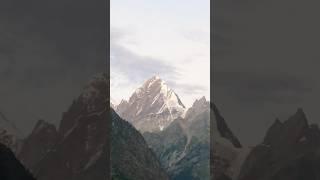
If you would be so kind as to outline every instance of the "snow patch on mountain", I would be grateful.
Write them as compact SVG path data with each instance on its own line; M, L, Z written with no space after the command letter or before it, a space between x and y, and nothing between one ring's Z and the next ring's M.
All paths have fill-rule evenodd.
M128 101L122 100L116 108L117 113L124 119L130 122L139 130L143 132L147 131L151 132L156 131L161 131L165 129L173 120L179 117L184 113L186 109L177 94L158 76L153 76L153 77L144 82L142 86L136 89L129 99Z

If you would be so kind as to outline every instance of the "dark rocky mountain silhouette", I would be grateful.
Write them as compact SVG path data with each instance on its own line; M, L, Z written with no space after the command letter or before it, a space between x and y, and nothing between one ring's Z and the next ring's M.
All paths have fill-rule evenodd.
M309 125L306 116L302 109L298 109L298 111L285 122L278 121L277 119L267 132L263 142L252 149L243 166L238 180L247 180L251 179L258 180L320 180L320 131L317 125Z
M8 147L15 153L19 151L21 146L21 142L19 136L20 136L19 132L14 123L7 118L4 113L0 112L0 142Z
M156 76L149 79L139 88L135 91L128 101L123 100L116 108L117 113L123 118L135 126L143 135L148 144L153 150L170 177L170 179L210 179L210 162L215 162L211 171L215 171L214 175L216 180L222 180L222 177L235 178L239 173L241 164L248 150L242 147L239 141L232 132L214 104L210 107L209 101L208 103L204 97L195 101L192 107L186 110L177 94L167 86L163 80ZM210 123L213 130L213 139L210 143ZM213 156L210 156L210 144L214 147L211 152ZM212 117L210 122L210 113Z
M39 121L30 135L26 139L19 156L22 161L30 168L38 180L100 180L109 179L111 175L107 173L109 168L110 146L108 142L112 136L112 150L112 179L137 179L146 180L153 179L166 180L167 176L161 167L153 152L149 149L140 133L126 121L121 119L111 108L112 117L108 116L109 110L107 96L107 92L109 85L105 76L97 76L85 87L83 92L78 98L74 100L67 112L63 113L62 119L58 129L44 121ZM111 123L113 128L111 133Z
M237 179L240 169L245 158L249 152L249 149L242 146L240 142L232 132L228 126L224 118L223 118L215 104L211 103L211 135L210 133L211 149L210 163L211 171L211 180L228 180Z
M22 148L19 154L18 153L18 157L23 164L31 169L34 169L35 167L40 161L49 151L53 149L58 142L59 138L59 135L57 130L55 126L43 120L39 120L35 126L31 134L24 140Z
M213 112L213 116L214 114L213 121L214 119L216 123L216 130L220 133L221 137L228 139L235 147L240 148L243 146L240 143L240 142L230 129L227 124L226 122L220 113L218 109L214 103L211 103L211 108Z
M54 126L44 121L39 121L30 135L25 140L22 148L19 157L32 171L38 180L70 180L75 179L79 180L100 179L104 179L109 176L107 173L108 163L106 163L109 150L107 146L107 140L110 126L108 124L107 108L106 104L107 100L107 81L105 75L98 75L91 80L85 87L83 92L78 98L74 100L67 112L64 113L58 129Z
M63 117L57 132L53 126L42 121L38 122L31 135L27 138L19 156L32 170L38 180L70 180L74 179L78 180L105 179L109 176L107 173L108 163L106 163L109 150L107 140L110 132L109 127L106 102L107 102L107 91L108 85L105 75L97 76L85 87L83 92L71 105L67 112L63 113Z
M3 180L36 180L33 176L16 158L14 154L11 149L0 143L0 179Z
M148 180L152 179L157 180L167 180L168 176L167 175L156 156L153 152L148 146L143 137L133 126L126 121L121 119L114 110L111 110L112 122L111 160L112 168L112 179L117 180Z

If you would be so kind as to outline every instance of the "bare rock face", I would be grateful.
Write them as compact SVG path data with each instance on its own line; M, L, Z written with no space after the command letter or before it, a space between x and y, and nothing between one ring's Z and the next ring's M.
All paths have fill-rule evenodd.
M103 76L96 76L84 89L83 93L73 102L68 111L64 113L58 132L59 138L56 144L41 160L34 169L35 174L39 180L54 180L59 179L64 180L81 179L93 179L94 176L98 179L104 179L107 175L105 170L107 167L107 163L101 164L102 159L107 159L106 145L108 136L108 122L106 102L107 102L107 82L106 77L102 75ZM97 174L92 173L97 171Z
M158 180L167 180L169 179L164 169L162 168L160 163L156 156L153 152L148 146L143 137L131 124L124 120L123 120L112 110L111 114L112 118L112 140L111 153L112 175L112 179L132 179L147 180L151 179Z
M210 180L210 169L209 165L210 149L210 109L209 102L204 98L199 99L193 105L187 112L185 117L175 119L167 128L160 132L155 132L153 133L147 132L143 134L150 147L154 150L162 165L166 170L172 180L189 180L193 179Z
M150 147L154 150L162 165L166 170L172 180L193 179L199 179L206 180L210 179L210 169L209 165L210 149L210 106L204 97L202 99L196 100L191 108L189 108L184 117L185 118L180 117L174 120L167 128L160 132L152 132L154 133L147 132L143 134Z
M169 179L154 154L145 142L141 134L132 126L127 121L123 120L111 109L112 118L109 116L108 109L107 91L109 87L105 76L97 76L85 87L83 92L78 98L74 100L69 109L64 113L58 130L52 125L43 121L39 121L31 134L25 141L24 145L20 154L20 158L25 162L32 171L38 180L104 180L110 178L111 174L107 171L112 169L112 177L116 179L125 177L144 180L155 179L164 180ZM109 165L110 151L112 151L112 168ZM112 150L110 147L110 139L112 143Z
M211 180L229 180L236 179L240 171L240 168L245 158L248 153L248 149L242 147L239 141L230 129L216 106L212 102L211 107L211 154L210 158L211 166Z
M277 119L269 129L263 142L259 145L253 148L253 149L247 158L241 170L239 180L255 179L256 180L299 180L303 179L314 180L318 180L320 176L319 170L320 168L320 129L315 125L309 125L306 117L302 109L298 109L296 113L285 122L281 122Z
M218 109L215 104L212 104L211 110L212 108L212 113L213 117L212 118L213 122L212 126L214 131L213 134L228 140L234 147L240 148L242 147L239 141L235 135L233 133L228 126L226 122L220 113Z
M75 180L104 179L109 176L106 170L109 163L106 163L108 154L107 140L109 136L109 126L106 106L108 85L105 75L99 75L92 79L84 89L83 93L73 102L67 112L63 113L63 117L61 121L58 131L55 126L43 121L39 121L30 135L25 140L22 148L19 157L32 171L38 180Z
M135 128L142 132L158 132L163 130L175 119L181 116L185 112L185 107L182 103L177 94L170 88L167 85L164 81L157 76L155 76L150 79L146 81L143 85L134 92L128 101L123 100L117 107L116 112L124 119L128 121L133 124Z
M58 133L55 126L42 120L39 120L36 125L31 134L27 137L23 143L22 149L18 155L18 157L23 164L30 169L33 169L47 153L53 149L58 141L59 137Z
M15 153L17 153L20 149L20 145L21 145L19 137L19 133L18 130L14 124L14 123L7 119L7 118L4 114L0 112L0 143L1 143L8 147Z
M248 153L247 149L242 147L239 141L229 128L226 122L219 112L215 105L211 105L204 97L195 101L192 107L185 112L184 116L176 119L166 128L162 131L158 132L145 132L143 135L150 147L154 150L162 165L168 173L171 179L175 180L196 179L206 180L204 179L224 180L235 179L238 175L243 161ZM212 131L210 140L210 127Z

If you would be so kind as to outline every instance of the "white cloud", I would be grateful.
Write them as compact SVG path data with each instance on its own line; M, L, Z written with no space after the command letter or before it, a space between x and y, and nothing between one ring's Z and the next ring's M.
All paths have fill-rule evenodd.
M154 1L138 0L134 2L126 0L111 0L111 7L111 87L111 96L118 101L127 97L145 80L156 74L168 82L175 90L187 106L191 105L195 99L205 95L209 99L210 83L210 33L209 0L205 0L197 1L187 0L181 5L179 0L167 1Z

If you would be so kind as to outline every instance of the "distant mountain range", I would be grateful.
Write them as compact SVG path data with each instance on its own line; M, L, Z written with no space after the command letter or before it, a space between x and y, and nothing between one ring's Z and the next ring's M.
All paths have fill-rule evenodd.
M209 114L210 116L209 102L204 98L201 99L196 101L193 105L187 112L184 118L181 117L174 120L167 128L160 132L145 132L143 135L147 142L156 154L172 180L210 179L209 158L210 160L210 121Z
M277 119L268 130L262 143L252 148L244 147L240 145L238 140L227 130L222 132L229 132L221 137L229 140L227 142L222 140L215 132L221 132L219 127L222 117L214 105L215 118L218 125L218 130L213 129L211 141L212 142L211 163L212 180L298 180L319 180L320 175L319 171L320 167L320 130L318 126L314 124L309 124L305 114L302 109L298 109L296 113L287 120L283 122Z
M182 102L178 95L158 76L154 76L144 82L142 86L137 89L128 100L122 100L120 104L116 106L111 104L119 115L121 117L133 125L138 130L142 133L144 138L149 146L155 153L162 166L166 171L170 179L175 180L201 179L202 180L210 179L210 169L209 167L210 161L210 103L204 97L196 101L191 108L187 109Z
M318 126L314 124L310 125L302 109L298 109L296 113L287 120L283 122L277 119L269 129L262 143L254 147L247 158L241 169L239 180L246 180L250 179L261 180L320 180L320 130Z
M54 126L42 120L39 121L30 135L24 140L24 144L21 151L18 155L19 159L31 170L38 180L54 180L58 179L63 180L100 180L104 180L109 177L113 179L137 179L146 180L153 179L166 180L168 177L153 151L149 148L141 134L129 123L118 116L111 107L110 111L111 119L108 115L108 108L106 107L108 82L105 75L95 77L86 85L81 95L73 101L69 109L64 113L58 129ZM112 167L108 167L107 159L110 154ZM108 139L110 139L112 146L108 146ZM112 174L107 174L109 168L112 170Z
M317 125L310 124L301 108L291 117L285 121L276 120L268 130L263 142L251 148L243 146L228 126L227 122L213 102L209 102L203 97L195 101L191 108L186 108L177 94L162 80L156 76L149 79L139 88L132 95L128 101L123 100L120 104L116 105L110 101L110 110L106 105L109 101L107 97L108 81L105 75L100 75L93 78L85 87L82 93L71 104L63 115L59 128L43 120L39 120L32 132L28 137L22 140L14 133L15 126L1 113L0 118L0 179L26 179L51 180L89 180L93 179L134 180L147 180L151 179L162 180L261 180L319 180L320 158L320 130ZM111 158L111 168L106 160ZM111 148L107 142L111 141ZM107 174L109 168L112 173ZM10 173L13 168L15 173Z
M211 145L210 168L211 166L211 180L233 180L237 179L239 173L242 165L246 157L249 152L248 148L242 146L240 142L235 136L228 126L225 120L219 111L215 104L211 103L211 130L212 130L210 139Z
M139 180L137 179L146 180L152 179L157 180L169 180L168 176L154 153L148 146L142 135L129 123L119 117L113 109L111 109L112 123L111 153L112 175L112 179L117 180Z
M109 176L106 170L109 166L106 162L109 151L107 141L109 137L109 133L110 127L108 121L107 109L106 105L107 99L107 91L108 85L105 74L93 78L85 87L81 95L76 99L72 103L68 110L64 113L58 129L54 126L41 120L37 124L32 133L26 139L21 151L18 156L25 165L30 168L38 180L81 180L104 179Z

